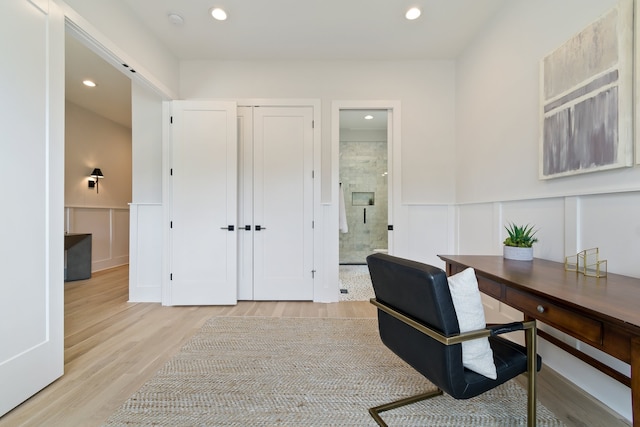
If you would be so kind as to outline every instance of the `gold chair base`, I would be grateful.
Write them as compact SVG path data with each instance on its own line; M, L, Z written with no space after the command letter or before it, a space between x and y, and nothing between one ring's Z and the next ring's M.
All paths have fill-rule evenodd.
M433 397L438 396L443 394L442 390L438 388L436 390L413 396L375 407L369 409L369 413L379 426L384 427L388 427L386 423L382 419L379 414L381 412L387 411L411 404L428 399Z

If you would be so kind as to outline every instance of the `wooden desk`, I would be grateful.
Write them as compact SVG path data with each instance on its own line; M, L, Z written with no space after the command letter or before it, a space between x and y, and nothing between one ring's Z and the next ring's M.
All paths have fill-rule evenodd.
M633 426L640 427L640 279L610 273L604 278L587 277L578 273L565 271L564 264L545 260L521 261L504 260L502 256L438 255L446 264L447 275L455 274L469 267L474 268L482 292L523 312L526 319L536 319L631 365L631 379L539 329L539 335L619 381L632 388Z

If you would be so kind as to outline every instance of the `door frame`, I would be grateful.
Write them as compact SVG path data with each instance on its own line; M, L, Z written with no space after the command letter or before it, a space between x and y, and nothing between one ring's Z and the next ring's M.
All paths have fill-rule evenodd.
M339 301L339 235L338 231L339 203L339 163L340 141L340 110L387 110L389 119L387 124L388 176L389 197L388 202L388 223L393 225L397 223L400 210L401 180L401 104L399 100L338 100L332 102L331 109L331 175L330 218L327 222L330 230L337 230L326 237L329 241L325 268L327 272L327 284L331 285L327 295L334 301ZM392 255L397 248L397 238L393 238L394 233L389 233L388 252Z

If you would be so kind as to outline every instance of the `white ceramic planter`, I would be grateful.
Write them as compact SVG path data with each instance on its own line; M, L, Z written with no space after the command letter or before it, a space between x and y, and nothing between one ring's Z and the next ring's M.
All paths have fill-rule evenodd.
M506 246L506 244L503 248L503 256L505 259L527 261L531 261L533 258L533 248Z

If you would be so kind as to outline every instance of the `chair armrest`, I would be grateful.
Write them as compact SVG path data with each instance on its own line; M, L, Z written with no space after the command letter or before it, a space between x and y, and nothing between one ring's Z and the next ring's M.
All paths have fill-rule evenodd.
M426 335L445 345L451 345L458 344L465 341L492 336L490 329L481 329L458 334L454 335L446 336L439 331L432 328L380 301L371 297L370 302L379 309Z
M428 336L445 345L454 345L465 341L492 336L514 331L532 329L535 337L536 321L516 322L508 324L493 325L487 328L471 331L450 336L445 336L440 332L404 314L384 303L372 297L369 302L381 310Z
M495 324L487 325L487 328L490 332L492 336L500 335L506 333L517 331L523 331L529 329L535 328L535 321L521 321L519 322L514 322L506 324Z
M487 324L487 329L491 331L491 336L501 335L502 334L517 331L521 331L525 329L523 322L513 322L506 324Z

